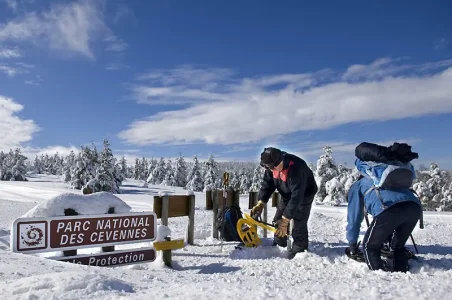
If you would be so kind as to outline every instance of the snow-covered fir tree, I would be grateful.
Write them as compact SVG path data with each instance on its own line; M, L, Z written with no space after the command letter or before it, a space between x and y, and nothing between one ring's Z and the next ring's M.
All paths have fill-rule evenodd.
M120 169L119 171L121 175L124 179L130 177L129 172L128 165L127 167L127 162L124 156L122 156L120 161L119 163Z
M98 162L96 162L96 155L93 155L93 151L87 146L85 147L81 146L81 150L78 154L75 160L75 166L71 173L71 180L70 184L73 189L81 189L92 179L96 177L96 171L95 167Z
M173 164L170 158L168 160L165 167L165 175L164 179L161 183L161 185L168 186L173 186L174 182L174 171Z
M34 165L33 163L34 168L33 168L34 173L39 174L43 174L43 169L42 164L40 159L37 154L34 160Z
M242 170L241 174L239 176L240 183L240 187L239 190L241 194L248 194L250 190L252 183L250 173L249 175L248 170Z
M71 169L72 171L75 167L75 162L76 158L75 154L73 150L71 150L70 154L66 156L64 160L63 173L63 181L67 183L71 181Z
M233 170L235 171L230 172L229 184L229 188L234 189L232 190L239 191L240 189L241 183L240 176L237 170ZM223 186L222 187L223 189Z
M148 177L150 173L149 170L149 164L148 160L144 157L142 157L141 162L141 174L139 180L146 180Z
M194 160L192 168L189 173L188 178L187 176L188 181L187 185L184 187L188 190L199 192L203 191L204 186L203 179L200 173L200 167L199 162L197 156L194 156L193 160Z
M120 182L119 178L115 178L119 175L116 170L116 160L113 155L108 140L104 139L103 143L104 147L100 155L99 160L99 165L96 171L95 177L89 181L87 185L93 189L93 192L98 192L103 191L117 194L121 192L119 186Z
M21 154L21 149L17 148L14 152L10 149L9 153L5 155L2 151L0 157L0 180L7 181L27 181L26 177L26 173L27 169L25 165L25 161L27 158Z
M166 165L165 161L163 157L161 157L160 161L159 161L154 169L147 179L147 183L157 185L161 184L164 181L166 173Z
M323 203L336 206L341 204L342 203L347 202L344 187L343 185L338 178L339 177L335 177L325 183L325 187L327 195L324 199Z
M438 210L441 211L452 211L452 182L449 182L444 185L442 189L442 199L439 201L441 202L440 206Z
M12 168L11 172L12 176L9 180L20 181L27 181L26 176L26 168L25 163L26 157L22 155L21 150L22 149L17 148L14 153L14 156L12 160Z
M325 187L326 182L332 179L338 175L338 171L332 155L332 148L328 146L323 147L324 153L317 161L317 166L315 174L315 179L318 187L318 191L315 197L315 201L319 203L323 202L327 194L326 185Z
M354 167L347 175L347 179L344 184L344 191L346 195L347 195L353 183L357 181L360 175L359 171L355 168Z
M259 165L254 169L253 174L252 181L250 189L250 192L258 192L260 189L263 178L264 172L265 170Z
M136 157L133 173L133 178L136 180L140 180L142 172L142 166L140 160L137 158Z
M174 172L174 178L173 185L179 187L185 187L187 183L187 175L188 177L187 165L181 153L179 153L179 157L177 159L176 157Z
M213 155L210 155L208 159L204 164L204 175L203 173L204 181L204 191L208 191L215 190L217 187L218 173L218 169L217 164L214 159Z

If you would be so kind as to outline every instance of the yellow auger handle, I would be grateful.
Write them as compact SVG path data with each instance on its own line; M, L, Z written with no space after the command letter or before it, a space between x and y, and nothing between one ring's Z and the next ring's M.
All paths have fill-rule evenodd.
M254 225L256 225L260 227L268 230L272 232L276 232L276 228L273 227L262 223L258 221L253 218L248 214L247 213L243 213L245 219L250 223Z

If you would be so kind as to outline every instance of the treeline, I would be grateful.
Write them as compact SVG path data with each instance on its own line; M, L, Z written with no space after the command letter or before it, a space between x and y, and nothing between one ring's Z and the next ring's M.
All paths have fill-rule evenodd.
M225 171L230 172L229 187L239 191L243 194L259 190L264 170L258 163L250 162L217 162L212 155L205 162L200 162L196 155L188 162L181 153L173 160L162 157L158 159L145 157L135 160L134 164L128 164L124 157L118 160L113 156L108 140L104 140L103 148L100 154L95 147L82 146L78 154L71 152L68 156L62 157L57 154L36 156L33 162L26 162L27 158L22 155L20 149L12 150L7 154L0 152L0 180L26 180L27 171L33 173L58 175L74 189L82 189L88 187L95 191L107 191L120 194L120 186L125 178L140 180L147 184L180 187L197 192L222 188L222 175ZM319 190L315 198L316 204L339 205L347 202L346 196L350 186L358 179L359 174L355 168L351 169L335 162L332 148L327 146L315 165L310 162L309 167L313 170ZM421 199L425 210L452 211L452 182L450 174L446 171L440 170L437 164L432 163L430 169L422 168L416 171L417 176L413 188Z

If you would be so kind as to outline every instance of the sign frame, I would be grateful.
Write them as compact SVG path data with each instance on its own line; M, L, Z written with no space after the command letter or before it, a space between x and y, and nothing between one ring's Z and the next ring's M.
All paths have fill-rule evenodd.
M136 212L112 214L85 215L69 216L48 217L28 218L20 218L15 220L12 225L11 234L11 251L18 253L36 253L60 251L83 249L88 248L92 248L149 242L153 242L157 236L157 216L155 212L151 211L147 211L143 212ZM64 222L81 220L84 219L106 219L129 218L135 218L137 217L150 217L152 223L148 225L153 226L152 238L140 238L123 241L114 241L102 243L82 244L84 245L77 244L73 246L55 247L51 247L51 221L57 221ZM24 234L35 243L28 247L20 247L21 235L28 227L28 231ZM32 226L37 224L40 226Z
M94 253L90 254L86 254L71 256L63 256L45 257L48 259L76 264L89 266L102 267L112 267L130 265L134 264L149 263L155 261L157 257L156 251L154 247L142 247L138 248L135 248L119 250L111 252ZM108 265L89 264L85 264L80 262L75 262L78 260L82 260L88 258L95 258L96 263L98 258L100 260L104 259L108 260L108 257L124 254L133 254L140 255L136 252L148 252L148 251L152 252L153 258L152 260L139 260L134 262L120 263Z

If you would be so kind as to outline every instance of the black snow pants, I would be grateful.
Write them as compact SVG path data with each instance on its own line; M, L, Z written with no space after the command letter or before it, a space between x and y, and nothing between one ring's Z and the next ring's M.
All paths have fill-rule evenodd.
M310 214L312 204L308 204L300 207L295 214L293 220L292 236L293 240L293 248L298 250L296 252L307 250L309 242L308 226L308 222ZM273 222L275 223L282 218L284 210L286 205L282 199L277 206L277 210L274 217ZM274 235L274 243L282 247L287 247L287 237L281 238ZM290 228L288 228L288 232L290 232Z
M365 235L363 241L363 247L364 257L369 269L374 270L383 269L388 270L405 272L409 270L408 262L408 258L405 252L405 245L416 224L420 217L421 211L421 207L416 203L412 201L405 201L397 204L390 207L374 218ZM380 255L380 250L383 243L392 236L391 247L394 251L393 259L388 261L391 265L387 266L384 265Z

